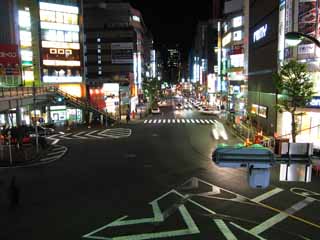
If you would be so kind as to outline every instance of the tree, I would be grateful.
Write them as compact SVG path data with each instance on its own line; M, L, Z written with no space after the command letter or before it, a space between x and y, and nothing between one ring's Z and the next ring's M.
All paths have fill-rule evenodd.
M161 82L156 78L151 78L149 79L144 81L143 83L143 87L144 95L149 97L151 103L152 105L155 100L155 99L159 97L160 92L161 88Z
M296 142L297 131L297 127L296 116L301 115L301 112L297 112L298 108L304 107L310 103L314 94L314 86L312 81L307 71L307 65L299 63L295 60L291 60L291 61L281 67L279 73L275 74L274 78L279 96L278 101L276 108L279 112L288 111L291 115L291 129L292 141Z

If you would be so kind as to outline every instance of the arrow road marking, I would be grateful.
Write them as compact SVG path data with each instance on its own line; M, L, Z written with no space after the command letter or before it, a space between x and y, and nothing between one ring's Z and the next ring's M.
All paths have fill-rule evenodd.
M164 198L170 194L174 193L184 198L186 197L173 190L161 196L155 200L149 203L152 207L154 217L150 218L135 219L131 220L126 220L128 216L121 217L113 222L83 236L83 238L95 239L106 240L111 239L99 236L95 236L93 235L107 228L133 225L145 223L160 223L165 221L164 215L160 208L159 204L159 200ZM115 237L111 238L113 240L140 240L160 238L166 238L180 236L198 234L200 233L200 231L192 218L184 205L178 207L179 211L182 216L185 223L187 227L187 229L176 230L172 231L167 231L155 233L150 233L131 235Z
M97 132L98 132L98 130L94 130L94 131L89 132L91 133L85 134L85 136L89 137L98 138L96 139L101 139L104 137L92 135L93 134Z
M83 134L87 132L83 131L78 133L72 136L79 139L87 139L89 138L85 137L79 135Z

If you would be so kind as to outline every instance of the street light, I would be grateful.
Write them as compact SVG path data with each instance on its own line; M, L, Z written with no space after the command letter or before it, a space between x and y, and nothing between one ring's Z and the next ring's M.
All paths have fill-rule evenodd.
M285 38L289 46L296 46L301 43L302 39L303 41L304 39L314 43L315 44L320 48L320 42L315 38L309 35L303 33L297 32L289 32L285 34Z

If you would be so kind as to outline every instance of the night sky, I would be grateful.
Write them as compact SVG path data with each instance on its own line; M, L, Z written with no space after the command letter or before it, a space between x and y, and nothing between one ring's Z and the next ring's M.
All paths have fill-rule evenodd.
M189 50L192 46L197 22L201 20L208 20L212 15L212 0L199 0L197 1L187 0L130 0L129 1L133 7L141 11L145 23L153 35L155 43L155 47L159 49L162 45L173 46L177 43L179 44L183 51L183 61L185 61Z

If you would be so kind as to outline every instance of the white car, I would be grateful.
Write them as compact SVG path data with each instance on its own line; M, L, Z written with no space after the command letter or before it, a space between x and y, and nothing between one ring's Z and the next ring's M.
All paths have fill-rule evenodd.
M160 108L158 107L154 107L151 109L151 113L154 114L160 114Z
M220 110L216 109L214 109L205 107L201 110L199 111L203 114L212 115L218 115L222 112Z

